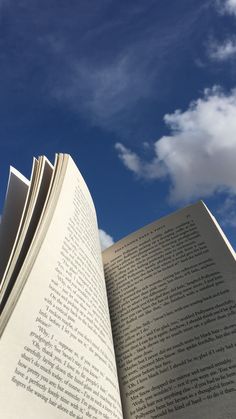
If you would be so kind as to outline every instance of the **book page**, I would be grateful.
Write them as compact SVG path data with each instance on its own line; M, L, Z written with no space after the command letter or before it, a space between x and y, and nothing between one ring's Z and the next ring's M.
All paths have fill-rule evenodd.
M11 251L17 232L20 222L29 186L29 181L19 172L11 166L10 169L8 184L4 205L0 229L0 246L1 250L0 255L0 283L10 255Z
M44 240L39 249L23 290L1 338L0 345L1 372L0 393L0 401L4 419L14 419L18 418L31 419L89 418L122 419L122 415L115 359L101 256L95 210L88 190L79 172L70 157L64 160L67 165L64 178L54 212ZM14 404L9 403L9 399L14 399Z
M205 206L200 202L148 226L122 240L103 253L104 264L113 333L124 415L125 419L152 419L156 418L173 419L235 419L236 405L236 277L235 255L229 248Z

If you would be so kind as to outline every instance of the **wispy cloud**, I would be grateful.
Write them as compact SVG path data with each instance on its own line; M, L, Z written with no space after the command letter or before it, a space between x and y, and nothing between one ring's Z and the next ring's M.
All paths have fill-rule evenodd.
M104 250L113 244L114 244L114 241L112 237L103 230L101 229L99 229L99 236L101 245L101 249Z
M170 136L164 136L153 144L155 156L150 162L145 161L135 153L120 144L116 145L119 156L125 166L139 177L147 179L158 179L168 176L171 182L169 194L170 199L175 202L182 201L186 202L196 198L209 196L223 191L236 196L236 175L235 166L236 144L236 90L232 90L228 95L217 87L205 90L203 97L191 103L186 111L177 110L172 114L166 114L164 119L171 132Z
M117 57L109 63L102 63L95 66L90 62L86 60L75 60L72 65L69 78L64 78L64 83L60 86L57 85L53 92L54 96L63 101L66 101L68 105L77 112L81 112L95 124L108 128L119 121L121 114L124 118L124 113L134 106L137 101L149 96L151 92L152 80L151 76L145 80L144 74L149 64L146 60L145 66L138 64L139 59L128 52Z
M183 51L189 38L189 34L197 23L202 10L202 5L186 7L180 19L170 18L169 25L164 25L158 19L158 26L155 18L158 8L154 9L153 17L149 14L153 1L144 6L139 1L137 7L127 6L125 13L120 15L110 23L90 29L83 38L81 42L81 48L82 54L73 53L68 57L66 70L59 75L57 81L50 90L52 96L62 103L67 104L73 111L82 115L92 123L103 128L114 131L119 134L127 134L130 126L136 126L136 132L139 121L139 115L143 118L140 110L146 101L156 100L164 94L163 85L163 78L167 77L167 69L177 66L176 51ZM146 17L147 10L149 18L147 26ZM109 43L109 39L113 39L113 44ZM91 48L90 54L85 53ZM97 51L93 51L96 44ZM97 53L101 47L101 54Z
M181 11L175 3L169 7L154 0L129 2L117 2L113 0L80 0L72 3L70 7L65 7L65 3L54 0L41 4L36 0L23 0L19 2L15 0L6 0L11 6L7 8L3 36L0 40L1 53L0 68L6 94L8 98L13 86L16 91L29 91L35 101L39 100L73 112L83 118L89 123L114 132L122 137L134 134L138 136L141 130L148 132L149 125L144 126L148 118L146 109L156 101L161 105L171 91L170 83L173 83L173 73L180 68L181 58L192 51L191 35L199 31L199 22L204 13L205 5L211 0L181 0Z
M236 55L236 39L234 38L232 39L228 39L226 40L222 43L217 43L216 41L212 42L211 41L208 48L209 52L209 55L212 60L220 61L224 61L235 57Z

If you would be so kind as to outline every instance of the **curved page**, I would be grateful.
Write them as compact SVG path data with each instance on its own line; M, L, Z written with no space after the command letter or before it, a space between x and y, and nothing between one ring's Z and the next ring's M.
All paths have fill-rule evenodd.
M122 418L120 399L111 331L95 211L89 192L79 172L71 158L69 158L66 171L59 198L47 233L20 297L5 329L0 342L1 375L0 394L1 413L4 419L14 419L18 417L39 419L43 417L51 419L67 418L101 418L118 419ZM9 399L14 399L14 403L9 403Z

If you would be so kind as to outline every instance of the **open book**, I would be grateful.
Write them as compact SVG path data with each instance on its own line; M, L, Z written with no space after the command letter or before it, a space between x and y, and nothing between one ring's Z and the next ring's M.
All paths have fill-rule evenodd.
M236 273L235 254L214 218L203 203L199 202L149 225L119 241L101 254L95 208L87 187L71 156L58 154L52 166L44 156L34 160L30 183L15 171L11 171L0 231L1 254L0 259L1 282L0 289L0 417L6 419L58 419L62 418L125 419L236 419Z

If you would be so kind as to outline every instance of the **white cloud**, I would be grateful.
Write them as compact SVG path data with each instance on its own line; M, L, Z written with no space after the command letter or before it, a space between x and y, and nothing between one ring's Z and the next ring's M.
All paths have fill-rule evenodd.
M218 1L218 5L219 4L221 9L223 13L228 13L226 14L235 15L236 17L236 0L225 0L223 1Z
M99 229L99 236L102 250L106 250L105 249L115 243L114 242L114 241L112 237L103 230L101 229Z
M223 93L219 88L206 89L203 97L191 103L188 109L182 113L179 109L172 114L165 115L164 119L171 131L171 135L163 137L154 143L155 156L151 162L144 161L136 154L120 144L115 145L120 158L128 169L140 177L154 179L159 179L168 175L171 181L170 196L171 201L189 201L195 198L210 196L217 192L226 192L236 195L236 170L235 166L236 146L236 89L227 94Z
M215 40L211 40L208 45L208 54L211 59L217 61L224 61L235 57L236 53L236 39L234 35L233 37L226 39L222 42L219 42ZM219 13L225 15L231 15L236 17L236 0L215 0Z
M236 54L236 39L231 39L233 40L228 39L221 44L216 42L210 43L209 48L209 55L211 59L218 61L223 61L231 58L235 56Z
M158 157L154 158L151 162L146 162L140 158L137 154L133 152L120 143L115 143L115 147L118 152L118 156L122 161L126 168L130 170L137 175L137 177L148 179L155 179L164 177L168 172L164 164L160 161Z

